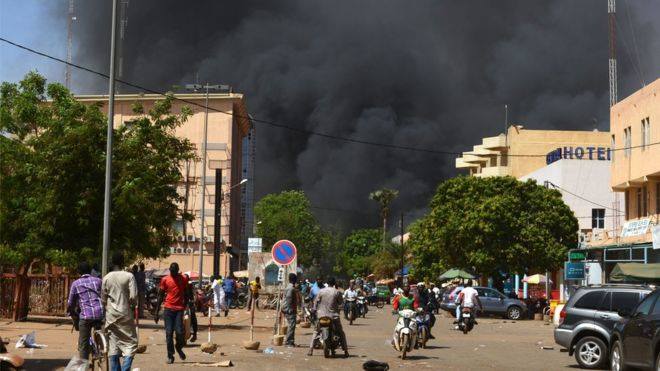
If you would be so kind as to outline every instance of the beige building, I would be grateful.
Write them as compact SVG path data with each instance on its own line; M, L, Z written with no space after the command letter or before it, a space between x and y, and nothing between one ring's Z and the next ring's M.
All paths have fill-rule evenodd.
M608 160L610 155L610 136L608 132L590 131L539 130L525 129L522 125L513 125L508 128L507 133L492 137L483 138L481 144L475 145L471 151L463 152L462 156L456 159L455 165L457 169L468 169L469 175L478 177L501 176L511 176L519 178L543 167L559 159Z
M611 186L614 191L623 192L625 200L625 220L651 219L651 224L658 224L658 218L660 214L660 144L660 78L614 105L610 110L611 140L616 150L613 157L612 166ZM635 239L638 242L651 242L651 234L650 227L646 234ZM625 239L621 242L632 242Z
M200 243L200 229L204 220L205 235L204 274L212 273L214 238L214 218L216 187L216 169L220 168L222 172L221 181L222 191L224 195L221 205L221 221L220 225L222 250L229 245L236 251L241 248L241 193L239 184L242 179L242 144L251 127L244 96L240 94L229 93L225 94L209 94L207 161L206 179L202 180L202 149L205 109L205 94L177 94L176 97L189 102L194 102L198 105L175 100L172 107L172 113L179 113L184 105L192 109L192 114L183 125L176 129L176 134L191 141L197 149L198 160L187 164L180 164L183 180L178 186L179 193L183 196L188 195L185 201L179 205L180 209L195 214L195 220L191 223L180 220L175 227L178 233L177 239L170 247L172 256L160 262L148 262L149 267L156 268L173 261L178 261L183 271L199 271L199 262L198 258ZM147 111L158 100L162 100L163 96L150 94L130 94L115 96L115 127L137 116L133 113L132 106L136 101L142 103ZM77 96L81 102L103 102L107 113L107 95ZM222 254L220 262L220 274L226 274L232 265L237 264L229 259L227 254ZM206 200L201 200L202 183L206 185ZM201 201L205 204L205 216L201 216Z

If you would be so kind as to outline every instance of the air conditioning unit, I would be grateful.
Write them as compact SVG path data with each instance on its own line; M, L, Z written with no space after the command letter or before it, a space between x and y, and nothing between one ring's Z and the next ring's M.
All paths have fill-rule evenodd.
M186 237L182 235L178 235L180 236L177 236L177 241L180 242L184 242L186 241Z
M177 248L176 249L176 253L178 254L182 254L183 252L183 248L179 247Z
M186 250L186 254L192 254L193 250L192 248L188 247Z
M187 235L187 241L190 242L195 242L196 240L195 236L193 235Z
M207 236L206 239L207 242L213 242L214 240L213 236Z

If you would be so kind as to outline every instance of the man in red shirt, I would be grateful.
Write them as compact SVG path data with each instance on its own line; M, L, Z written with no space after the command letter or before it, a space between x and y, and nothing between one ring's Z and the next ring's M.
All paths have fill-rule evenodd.
M158 313L162 302L164 301L164 308L163 315L165 326L168 358L167 363L171 365L174 361L174 354L175 348L181 360L185 360L186 356L182 349L185 344L183 324L183 317L186 306L189 299L187 296L187 288L188 282L187 278L179 273L179 267L177 263L170 264L170 275L162 278L160 282L160 286L157 309L154 322L158 323L159 318ZM176 347L174 346L173 333L176 335Z

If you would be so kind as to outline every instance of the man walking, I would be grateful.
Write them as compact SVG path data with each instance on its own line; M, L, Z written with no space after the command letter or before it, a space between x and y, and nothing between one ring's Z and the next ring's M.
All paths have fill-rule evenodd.
M228 314L228 311L231 307L233 301L236 285L233 275L231 272L223 281L222 285L225 295L226 308L225 309L225 318Z
M285 290L284 297L284 301L282 306L282 310L287 320L288 328L287 326L286 343L286 347L295 347L295 336L296 320L298 304L300 302L298 289L296 288L297 276L295 273L289 273L288 278L289 283Z
M250 298L248 302L247 309L248 313L251 309L251 305L255 305L255 309L258 309L258 305L259 291L261 288L260 282L260 278L258 275L253 282L252 280L249 284L249 288Z
M344 357L348 358L349 354L347 350L347 343L345 334L342 327L339 312L342 302L342 295L340 291L335 288L336 282L333 276L326 281L328 286L320 290L314 300L313 311L317 311L317 318L328 317L332 319L333 325L340 339L342 349L344 352ZM308 356L312 356L313 353L314 341L319 334L320 330L318 326L311 340Z
M211 286L213 293L214 306L215 316L218 317L222 311L226 311L225 297L225 293L222 286L223 281L221 277L215 276L211 278L213 282Z
M191 336L189 340L192 343L196 342L197 338L198 328L198 324L196 314L196 302L195 291L188 274L183 274L188 282L186 289L186 296L188 299L187 306L190 313L191 324L192 332Z
M159 316L158 312L162 302L165 301L163 315L166 333L167 355L167 363L171 365L174 361L174 356L175 348L181 360L185 360L186 356L182 349L185 344L183 324L183 316L187 301L187 288L188 282L185 276L179 274L179 267L177 263L171 263L169 270L170 274L161 280L156 314L154 320L158 324ZM176 348L174 343L173 334L176 336Z
M67 304L67 310L75 322L76 318L79 333L78 346L79 357L84 360L88 358L91 348L89 341L92 328L99 330L102 327L104 314L101 298L101 290L102 282L100 278L91 276L91 268L89 264L83 261L78 265L78 272L82 276L72 283Z
M118 251L112 256L113 271L107 274L103 279L101 293L102 302L105 309L105 326L108 336L108 350L110 371L127 371L131 370L132 361L138 345L138 340L133 309L137 303L137 285L132 274L122 270L124 266L124 258L123 253ZM123 355L123 364L119 359Z

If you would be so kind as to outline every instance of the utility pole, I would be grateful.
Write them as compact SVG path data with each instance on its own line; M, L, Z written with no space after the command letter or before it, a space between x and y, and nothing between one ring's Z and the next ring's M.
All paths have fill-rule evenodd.
M215 184L215 201L214 224L214 240L213 263L213 275L215 276L219 275L221 240L221 230L222 220L221 216L223 199L222 182L222 168L215 168L215 175L216 179Z
M74 0L69 0L68 12L67 19L67 64L65 68L65 85L67 89L71 90L71 73L72 53L72 26L73 22L76 18L74 14Z
M403 282L403 274L405 253L404 242L404 226L403 221L404 213L402 212L401 211L399 224L400 230L400 250L401 254L400 259L400 269L402 280L402 284Z
M608 20L609 32L608 36L609 42L609 98L610 108L616 104L618 100L617 83L618 79L616 49L616 0L608 0ZM620 192L614 192L614 205L613 228L615 231L617 245L620 240L619 232L620 212ZM613 139L612 147L616 144ZM614 151L615 147L610 149Z
M108 119L107 134L106 157L105 182L103 232L102 261L102 275L105 276L108 271L108 255L110 240L111 199L112 183L112 146L113 138L114 116L115 72L116 27L117 9L117 4L118 0L113 0L112 7L111 43L110 48L110 63L108 92L109 96L108 107Z

